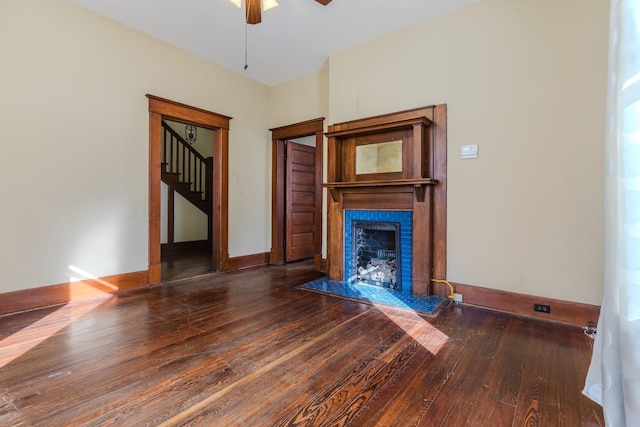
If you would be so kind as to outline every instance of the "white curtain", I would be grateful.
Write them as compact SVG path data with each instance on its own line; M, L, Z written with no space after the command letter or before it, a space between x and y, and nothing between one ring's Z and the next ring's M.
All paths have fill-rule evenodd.
M603 406L606 425L611 427L640 425L640 0L611 0L608 88L605 163L605 276L603 299L591 363L583 393Z

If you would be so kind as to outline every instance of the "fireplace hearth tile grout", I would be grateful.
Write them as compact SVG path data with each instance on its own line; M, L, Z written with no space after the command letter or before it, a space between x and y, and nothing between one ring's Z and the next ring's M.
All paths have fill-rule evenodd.
M322 278L299 286L298 285L297 289L309 290L321 293L374 304L381 304L398 308L417 312L425 315L432 316L436 315L440 308L446 305L447 299L439 296L420 297L380 287L357 283L350 283L339 281L333 281L326 278Z

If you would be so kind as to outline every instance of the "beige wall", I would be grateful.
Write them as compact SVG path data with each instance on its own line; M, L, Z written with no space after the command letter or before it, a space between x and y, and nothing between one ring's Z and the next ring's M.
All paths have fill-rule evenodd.
M330 57L330 105L332 119L337 122L432 104L448 103L448 279L456 282L573 301L601 304L603 272L603 154L609 2L592 0L483 0L466 8L423 24ZM479 144L479 159L460 160L460 146L467 144Z
M0 118L3 131L3 165L0 169L0 190L3 195L0 226L0 292L4 292L66 282L75 275L70 266L98 276L146 270L148 265L148 130L147 93L174 100L233 117L230 134L230 173L240 175L239 184L229 189L229 256L267 252L270 246L269 212L270 202L266 184L249 184L270 182L268 116L270 88L200 59L176 48L61 0L0 1Z
M207 240L208 236L208 216L175 191L174 196L174 242L186 242L200 240ZM161 190L160 240L161 244L168 243L168 191L169 187L162 182Z
M279 127L322 117L328 118L329 110L329 69L325 68L319 71L279 85L272 87L270 98L271 99L270 118L271 127Z
M600 304L603 270L603 147L607 44L608 2L597 0L484 0L459 11L330 57L328 69L270 88L61 0L0 1L0 118L4 136L0 187L4 201L0 226L0 292L65 282L72 276L69 265L99 276L147 269L148 122L146 93L232 116L230 136L230 176L238 176L238 183L229 187L229 252L232 257L269 251L270 245L271 144L269 128L325 116L327 124L436 103L449 104L448 280L510 291L596 304ZM479 144L481 156L476 160L460 160L458 151L463 144Z
M271 96L271 127L278 127L297 123L316 118L324 117L325 130L330 122L329 109L329 68L324 68L318 72L272 87ZM323 257L326 257L326 190L323 190ZM325 143L323 152L324 164L323 176L326 176L326 164L327 148Z

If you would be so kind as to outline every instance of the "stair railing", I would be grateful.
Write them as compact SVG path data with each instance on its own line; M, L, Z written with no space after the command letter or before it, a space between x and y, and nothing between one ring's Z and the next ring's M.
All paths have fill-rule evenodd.
M211 200L210 191L210 185L208 177L212 176L211 166L211 162L199 153L183 138L166 123L163 120L162 125L164 132L164 139L162 153L162 161L164 164L167 172L180 174L179 182L191 184L191 191L200 192L203 200Z

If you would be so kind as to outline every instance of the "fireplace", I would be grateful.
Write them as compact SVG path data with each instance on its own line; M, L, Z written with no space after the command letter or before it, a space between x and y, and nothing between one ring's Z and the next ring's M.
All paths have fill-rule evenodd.
M372 285L397 290L401 289L401 255L399 238L400 234L400 224L395 222L384 222L354 221L352 236L352 268L351 275L357 283Z
M346 281L362 283L412 294L412 211L374 210L346 210L344 214L345 220L344 245Z
M432 280L446 278L446 105L441 104L329 125L327 135L328 154L327 181L323 186L328 189L327 232L327 276L331 281L361 282L413 295L443 294L445 290L438 286L432 286ZM365 241L374 240L378 242L366 247L359 245L358 239Z

